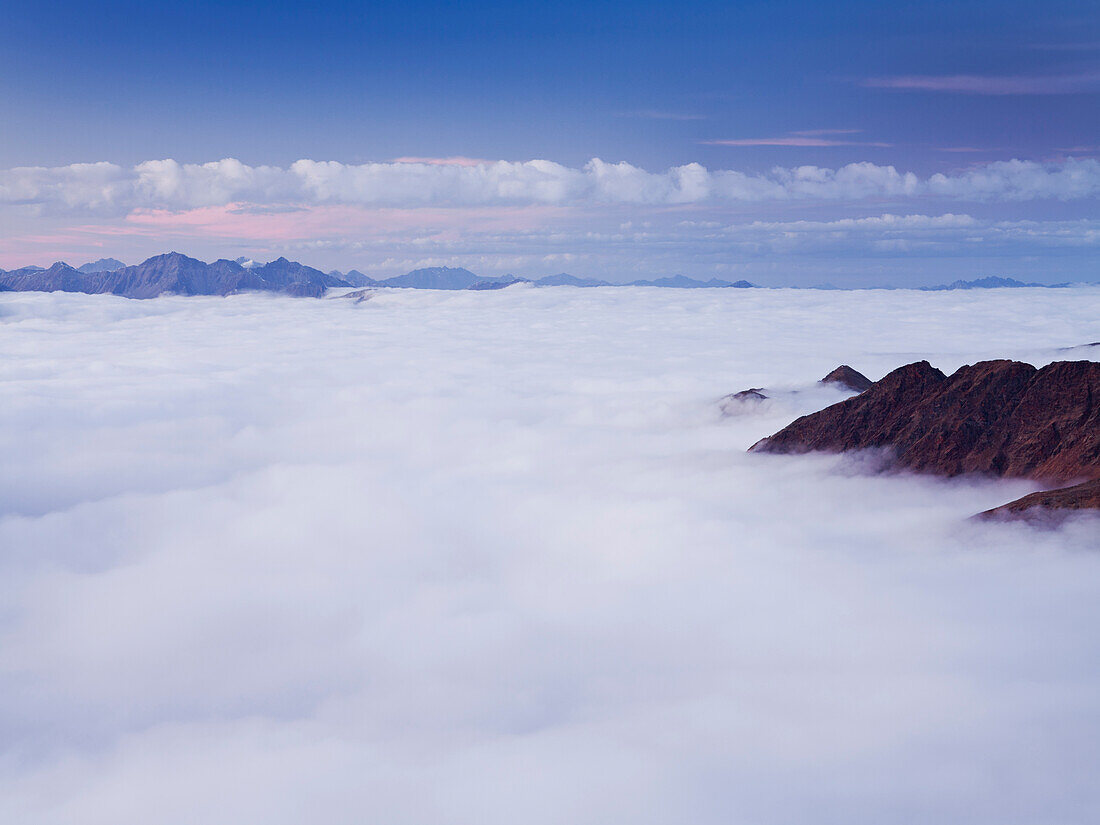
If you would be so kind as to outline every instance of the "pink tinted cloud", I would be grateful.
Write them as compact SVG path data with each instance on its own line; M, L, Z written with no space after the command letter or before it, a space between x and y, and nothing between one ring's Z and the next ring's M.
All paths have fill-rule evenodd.
M132 211L120 222L71 226L53 232L0 239L0 267L11 268L45 260L86 258L89 251L124 238L212 240L280 244L304 241L361 239L370 238L431 236L435 240L457 240L480 233L532 231L553 224L577 212L562 207L542 205L469 208L445 208L387 209L340 205L302 207L276 211L252 204L235 203L180 211L144 209Z
M796 133L792 136L738 139L719 139L699 141L705 145L746 147L753 146L794 147L826 147L849 146L880 147L889 147L893 144L882 142L873 142L842 140L838 140L812 136L808 133Z
M1033 95L1074 94L1100 91L1100 71L1069 75L1027 76L995 76L961 75L937 76L914 75L870 78L860 81L860 85L873 88L989 95Z
M805 136L840 135L848 135L861 133L864 130L858 129L852 129L825 129L803 130L790 132L790 135Z
M20 236L0 240L0 269L14 269L29 265L48 265L60 260L77 266L92 257L102 257L102 251L106 246L105 241L89 239L86 235L69 230L54 233Z
M202 207L183 211L136 209L119 224L84 225L66 231L83 233L87 236L161 236L207 238L228 238L258 241L284 241L392 233L488 231L523 231L543 226L565 215L568 210L553 206L519 206L515 207L384 209L341 205L304 207L286 211L270 211L256 208L248 204L235 203L221 206Z

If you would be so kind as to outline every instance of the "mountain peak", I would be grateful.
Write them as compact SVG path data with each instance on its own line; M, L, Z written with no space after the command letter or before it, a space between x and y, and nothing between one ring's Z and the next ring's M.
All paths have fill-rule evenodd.
M440 266L417 269L400 276L384 280L382 284L388 286L408 288L458 290L467 289L476 283L497 279L481 278L466 269Z
M126 268L125 264L117 259L108 257L92 262L86 263L77 268L80 272L87 274L102 272L111 272Z

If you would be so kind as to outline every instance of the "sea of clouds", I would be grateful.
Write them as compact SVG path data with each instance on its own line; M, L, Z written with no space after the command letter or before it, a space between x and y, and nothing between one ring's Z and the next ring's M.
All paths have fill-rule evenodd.
M1100 820L1100 655L1100 533L1096 519L1075 520L1057 532L967 519L1033 488L1027 483L866 475L844 458L747 455L745 448L798 415L845 397L814 382L842 362L874 378L920 357L946 370L987 357L1017 357L1039 364L1088 352L1059 350L1099 339L1100 289L957 292L515 288L489 294L390 290L362 303L262 295L134 301L108 296L0 294L0 821L28 825L236 825L243 823L509 824L1091 823ZM723 418L717 399L748 386L776 389L775 399Z

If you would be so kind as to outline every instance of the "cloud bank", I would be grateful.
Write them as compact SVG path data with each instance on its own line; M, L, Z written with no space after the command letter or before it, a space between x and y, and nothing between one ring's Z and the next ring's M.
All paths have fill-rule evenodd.
M232 158L204 164L184 164L168 159L143 162L128 168L105 162L53 167L21 167L0 171L0 205L33 207L46 211L122 214L137 209L188 209L242 202L264 204L394 206L555 205L616 204L663 205L778 202L795 200L844 201L925 196L977 201L1073 200L1100 196L1100 160L1072 158L1056 164L1017 160L984 164L952 175L938 174L925 178L887 166L862 161L833 169L813 166L778 167L761 174L728 169L710 170L696 162L654 173L625 162L609 163L595 158L578 169L546 160L481 162L467 159L433 159L354 165L330 161L300 160L287 167L250 166ZM826 138L803 136L794 140L822 141Z
M360 304L251 295L141 302L63 294L0 294L0 458L0 547L0 821L32 825L444 823L848 825L853 822L1088 823L1100 806L1100 678L1092 630L1100 617L1100 566L1093 522L1054 533L966 522L967 515L1025 491L1021 484L864 477L834 458L751 456L743 449L811 407L841 397L811 384L841 361L876 378L899 363L925 356L945 370L990 355L1050 361L1058 348L1095 339L1098 291L958 294L522 289L489 294L390 293ZM716 398L749 385L801 390L739 417L719 418Z

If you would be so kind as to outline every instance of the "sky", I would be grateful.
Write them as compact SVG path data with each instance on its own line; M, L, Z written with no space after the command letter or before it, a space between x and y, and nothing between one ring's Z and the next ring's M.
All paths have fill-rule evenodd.
M428 265L463 265L480 273L536 276L559 272L618 280L682 273L698 277L748 278L763 284L922 285L956 277L1013 276L1042 282L1097 280L1100 236L1100 10L1091 2L933 2L894 5L868 2L492 3L77 3L9 3L0 32L0 268L114 256L130 263L171 248L201 257L292 257L322 268L357 269L381 277Z
M7 293L0 297L0 650L0 821L22 825L439 824L623 825L1092 824L1100 820L1100 668L1095 631L1100 614L1096 516L1072 520L1057 531L969 518L1036 489L1032 482L869 474L841 456L776 456L745 451L795 418L846 396L816 381L843 362L874 378L921 357L947 372L984 358L1009 357L1041 364L1095 352L1096 322L1100 290L909 291L544 289L522 287L486 293L388 289L361 303L259 294L131 299L63 293ZM722 416L721 396L749 387L764 387L769 399Z

